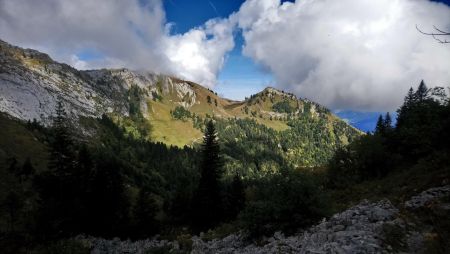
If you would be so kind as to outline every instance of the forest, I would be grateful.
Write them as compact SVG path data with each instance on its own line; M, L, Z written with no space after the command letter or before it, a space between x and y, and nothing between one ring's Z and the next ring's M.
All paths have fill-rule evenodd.
M60 101L51 127L45 127L36 121L22 122L1 115L1 123L21 126L23 132L45 148L44 156L21 158L9 157L0 164L0 175L3 180L0 187L0 248L8 253L26 253L30 250L45 252L52 243L82 234L107 238L142 239L158 235L171 239L184 235L193 235L201 232L245 230L252 240L280 230L288 234L316 223L336 211L334 206L336 193L351 186L387 178L391 175L413 169L432 174L433 170L440 170L444 176L449 176L450 109L449 100L443 88L438 87L429 89L422 81L416 90L410 89L399 111L395 126L389 114L380 117L375 131L345 143L330 143L336 132L322 131L327 128L321 119L301 118L289 120L290 131L278 132L247 119L196 118L204 135L201 145L181 148L154 142L144 138L145 134L133 135L127 128L128 121L118 122L107 114L97 119L90 118L82 120L89 131L84 134L77 133ZM312 153L295 150L294 142L302 139L314 141ZM182 120L193 116L186 110L177 107L172 113L173 117ZM140 123L143 118L137 107L130 107L130 121ZM335 149L335 154L323 154L325 146ZM344 126L335 125L334 130L346 131ZM275 106L285 112L285 104ZM313 165L322 167L307 167Z

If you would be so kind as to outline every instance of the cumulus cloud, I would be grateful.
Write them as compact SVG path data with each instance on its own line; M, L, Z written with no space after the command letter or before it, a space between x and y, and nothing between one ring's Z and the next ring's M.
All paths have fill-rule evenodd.
M233 25L230 20L224 19L222 20L210 20L201 28L192 29L184 34L171 36L166 38L165 43L166 47L165 52L170 62L173 63L174 72L184 77L189 80L193 80L210 87L215 85L216 78L220 70L223 66L225 58L224 57L227 52L233 49L234 45L233 34Z
M214 19L183 34L172 35L160 0L74 0L70 1L50 0L0 0L0 38L16 45L33 48L46 52L56 59L80 68L127 67L133 69L144 69L173 75L213 87L226 58L226 54L234 48L233 33L237 27L242 31L244 42L243 53L272 74L278 87L295 93L301 97L307 97L334 109L387 110L395 109L401 102L405 93L410 86L416 86L422 78L431 86L450 86L450 46L438 43L430 37L419 33L415 27L416 23L425 31L434 25L450 31L450 8L446 5L426 0L300 0L282 3L278 0L247 0L237 12L224 19ZM86 59L79 54L85 50L98 53L101 57Z
M127 67L133 69L143 69L170 74L195 81L210 87L216 83L216 76L222 65L227 51L231 50L234 45L231 31L231 27L225 25L227 21L213 20L182 35L170 36L170 24L166 24L164 11L160 0L133 0L129 1L115 0L74 0L70 1L50 0L0 0L0 38L15 45L33 48L46 52L59 61L65 62L79 68ZM104 57L93 59L82 59L77 55L86 49L100 53Z
M450 30L450 7L426 0L301 0L294 3L288 2L281 4L279 0L246 0L234 18L242 30L245 40L244 53L273 74L279 87L291 91L302 97L307 97L335 109L344 108L370 110L391 110L396 108L401 102L409 86L416 86L423 78L429 85L450 86L450 47L438 43L430 37L420 34L415 27L416 23L425 30L435 25L444 29Z

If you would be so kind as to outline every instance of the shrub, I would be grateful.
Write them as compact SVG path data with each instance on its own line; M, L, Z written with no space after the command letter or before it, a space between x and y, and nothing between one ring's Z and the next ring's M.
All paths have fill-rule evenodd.
M298 228L309 226L326 216L327 212L325 198L315 181L310 175L296 171L290 170L283 170L279 173L259 180L255 184L255 193L240 216L240 219L243 225L249 232L251 236L258 236L267 235L279 230L289 233L293 233Z

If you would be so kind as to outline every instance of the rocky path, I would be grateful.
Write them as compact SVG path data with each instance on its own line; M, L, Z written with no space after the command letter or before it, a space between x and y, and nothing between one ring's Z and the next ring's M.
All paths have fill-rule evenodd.
M266 240L264 245L257 245L247 242L240 234L233 234L221 239L217 239L210 241L204 241L196 236L192 237L192 254L211 253L326 253L426 253L424 243L428 232L417 230L411 222L400 213L399 209L393 206L389 200L383 200L373 203L364 200L359 204L333 216L329 220L324 220L320 223L303 232L287 237L278 232ZM122 241L118 239L108 240L85 237L76 238L90 246L91 252L96 254L111 253L151 253L157 250L161 253L186 253L176 241L146 240L133 242L129 241ZM423 192L407 201L401 208L407 213L429 206L438 199L450 196L450 185L442 187L433 188ZM450 208L450 204L439 202L440 213L448 219Z

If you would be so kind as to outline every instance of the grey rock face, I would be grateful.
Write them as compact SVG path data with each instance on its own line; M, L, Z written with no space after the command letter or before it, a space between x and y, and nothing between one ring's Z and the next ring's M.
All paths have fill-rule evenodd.
M92 254L121 254L126 253L143 254L147 253L151 250L166 248L175 251L179 249L179 246L177 242L172 242L165 240L148 239L133 242L128 240L122 242L118 237L110 240L99 238L79 236L74 239L82 242L86 246L90 248Z
M396 217L399 211L387 200L383 200L376 203L370 203L366 200L359 204L322 222L306 231L287 237L278 232L268 239L264 246L259 246L247 242L242 234L232 234L222 239L215 239L211 241L204 241L195 235L192 239L192 249L191 253L195 254L206 253L217 253L221 254L230 253L339 253L388 253L382 246L381 233L383 224L393 221ZM108 240L92 238L84 238L92 247L92 253L145 253L145 251L155 247L168 246L174 251L178 249L178 243L165 241L147 240L134 242L114 240Z
M450 185L445 185L447 186L432 188L425 191L424 191L418 195L412 197L409 201L405 202L405 207L409 209L416 209L420 208L424 206L431 201L440 198L450 195Z
M179 105L189 108L197 103L196 94L188 82L178 80L175 82L173 78L148 72L131 71L126 69L79 71L65 64L55 62L47 55L34 50L16 47L0 40L0 110L22 120L30 120L35 119L47 125L54 112L57 99L61 98L68 114L73 118L80 116L88 116L97 117L105 113L114 112L124 115L128 115L128 103L127 92L131 86L135 85L142 89L145 99L153 99L156 94L160 95L173 94L180 99ZM146 103L142 103L142 112L147 112Z

